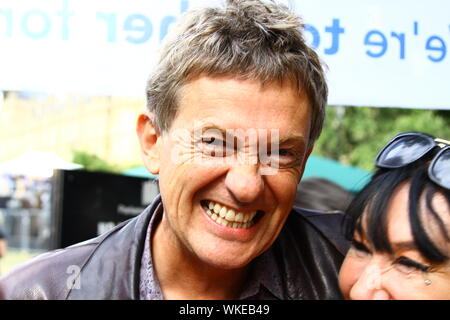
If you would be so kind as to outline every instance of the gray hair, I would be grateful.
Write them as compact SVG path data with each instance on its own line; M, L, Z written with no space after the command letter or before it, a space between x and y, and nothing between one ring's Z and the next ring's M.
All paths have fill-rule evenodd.
M202 8L186 13L178 24L174 33L167 37L161 49L159 61L147 84L147 108L154 114L154 123L161 132L168 131L177 111L177 95L183 85L199 76L232 76L239 79L258 79L263 84L272 81L282 81L287 79L293 81L299 90L306 90L312 109L312 118L310 136L310 146L319 137L323 124L328 91L324 73L318 55L306 45L302 34L304 26L300 18L283 5L272 2L253 0L227 0L226 6L216 8Z

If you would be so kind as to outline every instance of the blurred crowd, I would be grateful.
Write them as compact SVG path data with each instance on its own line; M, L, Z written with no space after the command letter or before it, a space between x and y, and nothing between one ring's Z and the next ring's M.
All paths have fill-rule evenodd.
M0 174L0 227L2 230L3 238L7 240L9 247L25 251L36 250L43 250L47 249L50 235L50 205L51 183L48 178L38 178L16 175Z

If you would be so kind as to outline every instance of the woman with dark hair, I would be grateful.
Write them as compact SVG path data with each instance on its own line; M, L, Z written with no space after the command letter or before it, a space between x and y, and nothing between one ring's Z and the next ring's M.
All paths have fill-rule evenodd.
M450 299L450 142L417 132L408 132L397 135L381 150L376 159L377 170L369 184L354 198L347 211L345 226L347 237L352 241L352 245L345 259L340 272L339 280L343 296L348 299Z

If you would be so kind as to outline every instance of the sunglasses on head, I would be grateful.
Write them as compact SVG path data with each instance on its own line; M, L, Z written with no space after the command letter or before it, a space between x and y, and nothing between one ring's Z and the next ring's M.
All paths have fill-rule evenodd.
M442 187L450 190L450 141L443 140L424 133L416 132L406 132L397 135L388 142L378 154L375 161L376 166L380 168L386 168L390 169L403 167L416 161L424 157L437 147L441 148L432 159L428 167L428 176L433 182Z

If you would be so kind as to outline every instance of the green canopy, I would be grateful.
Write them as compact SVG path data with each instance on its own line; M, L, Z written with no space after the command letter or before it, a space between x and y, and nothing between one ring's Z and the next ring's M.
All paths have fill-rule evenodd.
M122 174L129 176L145 178L149 178L153 179L157 178L157 175L152 174L143 166L140 166L136 167L123 171Z
M348 191L353 192L358 192L368 183L372 175L371 172L352 166L344 165L337 161L313 155L311 155L306 165L304 174L302 179L318 177L327 179L337 184Z
M357 192L371 179L371 172L363 170L359 168L345 165L333 160L317 156L311 155L307 163L303 177L303 179L307 178L316 177L324 178L330 180L347 190L353 192ZM157 176L148 172L144 166L139 166L127 170L123 172L124 175L155 179Z

